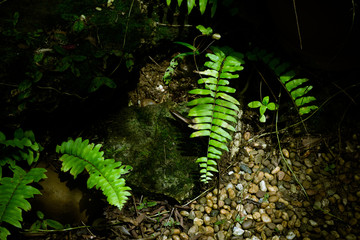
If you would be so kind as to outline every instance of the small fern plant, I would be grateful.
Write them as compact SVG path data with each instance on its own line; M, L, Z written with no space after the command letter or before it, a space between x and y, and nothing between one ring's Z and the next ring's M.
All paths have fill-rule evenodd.
M88 172L89 176L87 183L87 187L90 188L96 187L96 189L101 189L103 193L107 198L108 203L117 207L121 210L127 199L127 197L131 195L129 191L131 188L125 185L125 179L121 177L123 175L129 172L133 168L127 165L122 165L122 162L117 162L113 159L105 159L103 156L104 152L100 151L101 144L94 145L93 143L89 145L89 140L82 140L82 138L77 138L75 141L71 140L64 142L56 147L56 152L63 154L60 158L62 162L62 166L61 170L65 172L69 171L75 178L85 170Z
M36 142L35 137L32 131L24 131L21 129L17 129L14 134L14 139L7 139L4 133L0 131L0 239L6 239L10 232L3 223L8 223L18 228L22 228L21 224L22 218L22 210L29 211L31 206L27 199L32 197L36 194L41 194L39 190L30 185L31 183L40 181L42 179L46 178L45 174L46 170L42 168L33 168L27 172L17 165L24 163L30 165L38 160L42 147ZM5 177L3 177L3 169L4 173Z
M218 172L217 166L217 162L221 157L223 151L229 151L227 144L232 138L230 133L235 131L233 124L237 124L237 117L239 109L239 102L235 98L231 96L236 90L228 85L231 79L235 79L240 76L234 73L243 69L243 54L235 52L230 49L223 49L212 47L213 53L207 53L206 55L210 60L203 65L209 69L198 72L202 77L198 80L198 84L203 85L203 88L193 89L188 93L201 96L187 103L191 108L188 115L193 118L193 123L192 128L197 130L191 134L190 138L206 136L208 139L207 155L199 158L195 161L200 164L201 182L208 183L212 178L214 172Z
M259 48L255 48L255 49L247 54L248 59L257 61L258 60L262 60L266 64L272 69L279 80L289 94L300 116L307 114L319 107L309 104L317 99L313 96L307 95L313 86L304 84L310 79L306 78L295 78L296 74L294 70L290 69L290 63L281 61L281 59L274 57L274 53L269 53L264 50L260 50Z

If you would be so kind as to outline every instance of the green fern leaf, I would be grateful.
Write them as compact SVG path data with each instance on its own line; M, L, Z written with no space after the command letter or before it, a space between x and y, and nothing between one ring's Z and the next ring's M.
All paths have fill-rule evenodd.
M307 97L302 97L295 100L295 104L298 106L301 106L316 100L316 98L312 96L305 96Z
M56 152L64 154L59 158L62 162L62 170L66 172L70 170L70 173L75 177L86 169L90 176L87 182L88 188L96 187L96 189L101 189L103 193L107 198L107 201L112 205L116 206L120 209L122 208L127 199L127 197L131 194L127 191L131 189L125 185L125 180L120 176L127 173L131 170L131 166L122 166L122 162L117 162L113 159L104 159L103 152L100 152L101 144L93 145L95 144L89 144L89 140L82 141L82 138L77 138L75 141L71 140L64 142L56 147Z
M0 179L0 222L6 222L16 227L21 228L22 214L22 210L28 211L31 207L30 203L25 199L32 198L36 194L41 194L39 190L27 184L40 181L42 179L46 178L45 174L46 170L42 168L32 168L29 172L25 172L24 170L17 166L15 166L13 172L14 170L14 175L12 178L6 177Z
M10 234L10 232L5 228L0 226L0 239L7 239L7 235L8 237Z
M306 86L308 87L298 88L291 92L290 93L293 99L297 99L297 98L302 96L308 93L312 88L312 86Z
M203 14L205 12L207 4L207 0L199 0L199 6L201 14Z
M230 53L232 49L226 49L222 50L218 48L213 48L213 53L205 54L210 60L203 65L208 68L199 73L209 77L204 77L198 80L198 84L204 84L204 89L198 89L192 90L188 93L202 95L209 95L206 97L200 98L190 101L187 105L192 107L189 112L189 116L194 117L193 122L193 128L197 130L189 136L196 137L205 136L209 137L207 156L196 159L200 166L201 180L205 183L211 180L213 176L212 172L216 172L217 161L221 159L222 151L229 151L227 145L228 141L232 140L232 135L228 132L234 132L235 128L231 124L237 122L236 118L239 110L239 102L229 94L233 93L237 90L229 86L229 80L238 78L238 74L233 73L244 69L241 65L243 62L241 58L243 55L239 53L235 53L227 56L225 53Z
M190 14L192 10L195 5L195 0L187 0L188 12L188 14Z
M294 89L301 85L302 84L308 81L310 79L304 78L300 78L302 79L294 79L285 84L286 89L290 92Z

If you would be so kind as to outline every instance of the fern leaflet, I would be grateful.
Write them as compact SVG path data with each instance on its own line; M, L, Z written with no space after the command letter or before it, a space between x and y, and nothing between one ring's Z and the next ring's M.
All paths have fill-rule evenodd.
M205 76L198 80L198 84L204 84L204 89L193 89L189 93L204 96L188 102L188 106L192 107L189 112L189 116L194 118L192 127L198 131L193 132L190 137L194 137L205 136L209 138L207 153L206 157L200 157L195 161L200 164L201 181L207 183L211 180L214 172L218 172L217 168L217 162L221 157L223 151L229 151L227 145L228 141L233 139L229 132L234 132L235 128L230 123L237 123L237 118L239 102L229 94L233 93L237 90L228 86L230 79L239 78L238 74L233 73L242 70L243 55L239 53L233 52L229 49L222 50L218 48L212 48L213 53L205 54L210 60L203 65L210 69L207 69L198 73ZM227 55L223 52L232 52L232 55Z
M109 203L121 209L126 201L128 196L130 196L128 190L132 190L125 185L125 180L120 176L127 173L131 170L131 166L122 165L121 161L116 163L114 159L104 159L103 152L100 152L101 144L93 145L95 144L89 144L89 140L82 141L82 138L77 138L75 141L71 140L62 143L62 145L56 147L56 152L64 154L59 158L62 162L62 171L69 171L75 177L86 169L90 176L87 182L88 188L96 187L96 189L101 189L104 195L106 196Z

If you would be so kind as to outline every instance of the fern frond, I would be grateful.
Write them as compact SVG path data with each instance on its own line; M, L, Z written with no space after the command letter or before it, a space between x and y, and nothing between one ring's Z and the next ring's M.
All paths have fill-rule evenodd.
M128 196L130 196L129 190L132 190L125 185L125 180L120 176L127 173L131 170L131 166L124 166L121 162L117 162L113 159L104 159L102 151L99 151L102 145L100 144L95 145L93 144L89 144L89 140L82 141L82 138L77 138L75 141L71 140L64 142L56 147L56 152L64 154L59 158L62 162L62 171L69 171L75 177L86 169L90 176L87 182L88 188L96 187L96 189L101 189L103 193L107 198L107 201L112 205L117 206L120 210L126 201Z
M305 96L313 87L310 85L307 86L303 84L310 80L306 78L295 78L296 74L293 70L289 70L290 64L286 62L282 62L279 58L274 58L274 53L268 53L264 50L260 50L257 48L248 53L248 58L252 60L261 60L265 63L272 69L291 97L294 102L300 116L309 113L313 110L319 108L315 105L310 105L308 104L316 100L316 98L312 96Z
M230 79L234 79L240 77L234 72L243 70L242 61L243 55L238 53L231 55L226 55L225 51L218 48L213 48L213 53L206 54L210 61L205 62L206 70L199 72L203 77L198 80L198 84L203 84L205 89L195 89L188 92L194 94L201 95L201 97L193 100L188 103L191 108L188 115L194 117L192 126L196 131L191 134L190 137L196 137L205 136L209 137L207 156L198 158L196 162L199 163L202 182L207 183L212 179L213 172L217 172L217 160L221 159L222 151L229 151L227 144L232 138L230 132L234 132L235 128L230 124L236 123L236 119L239 109L239 102L229 94L233 93L237 90L228 86Z
M30 203L26 199L34 196L34 194L41 194L39 190L27 184L40 181L42 179L46 178L45 174L46 170L42 168L32 168L27 174L24 170L17 166L15 166L14 170L14 175L12 178L8 177L5 177L0 180L0 222L6 222L16 227L21 228L22 214L22 210L28 211L31 207Z

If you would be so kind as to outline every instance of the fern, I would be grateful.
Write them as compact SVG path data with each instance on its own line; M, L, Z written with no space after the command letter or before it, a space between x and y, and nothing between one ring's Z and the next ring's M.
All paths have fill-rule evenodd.
M96 187L96 189L101 189L103 193L107 198L107 201L112 205L117 206L120 210L126 201L128 196L130 196L128 190L132 190L129 187L125 186L125 180L120 176L127 173L131 170L131 166L122 165L121 161L116 163L114 159L104 159L103 152L99 151L102 145L98 144L94 146L94 144L89 144L89 140L82 141L82 138L77 138L75 141L71 140L64 142L56 147L56 152L64 154L59 158L62 162L62 171L69 171L75 177L86 169L90 176L87 182L88 188Z
M2 175L2 167L6 165L10 165L12 167L16 166L16 162L19 161L26 160L29 166L30 165L38 160L40 155L42 148L40 144L36 142L34 134L32 131L24 131L20 128L14 132L14 139L6 139L5 134L0 131L0 180Z
M39 181L42 179L47 178L45 174L46 170L42 168L33 168L28 173L16 165L13 170L14 174L12 178L10 177L5 177L0 179L0 222L6 222L16 227L21 228L22 214L22 210L28 211L31 207L30 203L25 199L32 198L36 194L41 194L39 190L29 185L30 183ZM6 239L6 236L10 234L6 228L0 227L0 233L1 239Z
M209 137L207 153L205 157L200 157L195 161L200 164L201 181L207 183L211 180L214 172L218 172L217 168L217 162L221 157L223 151L229 151L227 145L228 141L232 139L230 132L236 131L232 124L237 122L237 117L239 109L239 102L229 94L233 93L237 90L229 86L229 80L240 77L233 73L244 69L241 65L243 62L243 55L239 53L233 52L229 49L222 50L218 48L212 48L213 52L205 55L211 60L203 64L207 69L198 73L205 76L198 80L198 84L203 84L204 88L191 90L189 93L203 96L189 102L188 105L192 107L188 115L193 118L194 125L191 127L198 130L192 133L190 137L197 137L204 136ZM225 52L232 52L232 55L226 55Z
M253 51L248 53L247 55L250 60L261 60L271 68L274 72L284 87L288 92L294 102L300 116L309 113L313 110L319 108L315 105L308 104L316 100L316 98L312 96L306 95L314 86L304 84L310 79L304 78L295 78L296 73L290 69L289 70L290 64L286 62L282 62L279 58L275 58L273 53L268 53L264 50L260 50L256 47Z

